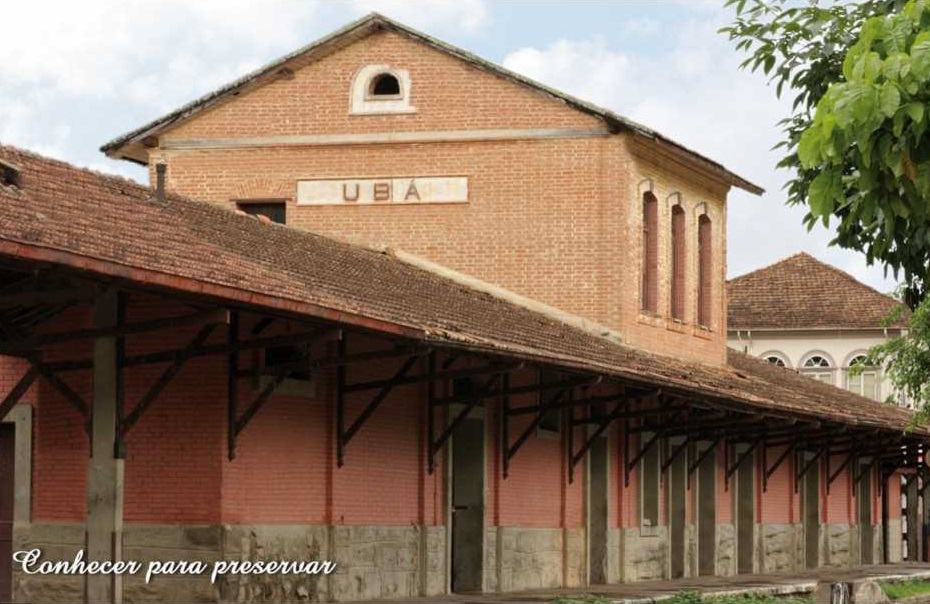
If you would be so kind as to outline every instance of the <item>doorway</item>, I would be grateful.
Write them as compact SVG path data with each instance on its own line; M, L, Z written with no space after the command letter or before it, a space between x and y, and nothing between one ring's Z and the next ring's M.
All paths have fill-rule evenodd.
M12 546L14 511L14 479L15 441L15 425L11 423L2 423L0 427L0 559L8 562L0 565L0 602L7 603L12 601L12 566L9 562L12 558Z
M859 478L857 493L858 520L860 540L860 564L866 565L874 563L873 542L872 503L871 468L860 470L862 474Z
M459 423L452 436L451 489L452 534L451 539L451 588L454 593L474 592L482 590L483 568L485 465L485 424L483 418L472 416Z
M687 461L687 450L683 450L674 460L669 467L669 520L670 574L671 578L680 578L685 576L686 549L685 544ZM674 451L683 445L683 439L672 439L670 443Z
M754 555L755 494L754 481L755 477L754 466L755 455L751 452L743 458L736 471L736 486L735 490L736 504L737 542L737 574L752 574L754 570L753 560ZM736 447L737 456L745 454L745 447Z
M815 462L807 471L803 478L802 488L803 492L803 523L805 539L805 563L807 568L817 568L819 564L820 496L820 462ZM801 458L804 463L808 463L810 458L806 455Z
M697 470L697 496L698 536L698 575L703 576L712 576L716 574L716 489L717 475L716 452L712 451L705 455ZM705 443L705 447L711 445Z
M608 580L608 549L607 545L608 519L609 483L608 440L605 436L596 439L589 452L588 537L589 584L605 584Z

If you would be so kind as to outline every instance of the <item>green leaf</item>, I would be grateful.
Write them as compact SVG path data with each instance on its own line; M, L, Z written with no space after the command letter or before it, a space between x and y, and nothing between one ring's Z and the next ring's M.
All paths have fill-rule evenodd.
M925 112L925 108L924 104L917 102L910 102L905 106L905 110L912 121L918 123L922 121Z
M812 214L816 217L825 217L832 213L835 206L834 192L836 179L833 171L822 171L811 183L808 192L809 202Z
M848 81L859 81L867 83L873 83L882 72L883 61L877 52L868 52L862 54L856 62L852 70L852 77Z
M892 16L890 24L886 27L883 38L883 44L886 54L890 55L894 53L902 52L906 50L906 46L907 38L912 28L912 21L907 15L903 14Z
M821 159L820 150L822 141L820 128L814 126L804 131L798 144L798 156L801 163L805 168L810 168L820 163Z
M900 94L896 86L890 82L885 82L882 87L881 91L879 104L881 112L887 117L891 117L895 115L900 105Z
M888 56L883 62L882 69L882 76L888 80L897 80L900 76L902 66L906 63L910 64L910 57L904 53L897 53Z
M916 37L911 47L911 71L919 80L924 81L930 77L930 31L922 31Z

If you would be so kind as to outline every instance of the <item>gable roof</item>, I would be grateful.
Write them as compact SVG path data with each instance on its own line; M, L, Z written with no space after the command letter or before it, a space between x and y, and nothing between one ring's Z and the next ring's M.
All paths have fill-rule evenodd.
M580 111L602 119L613 132L629 132L642 137L673 153L684 154L715 176L732 185L758 195L764 192L762 188L728 170L724 166L645 126L613 112L549 87L452 45L377 13L372 13L324 37L277 59L260 68L161 117L103 145L100 150L112 158L133 159L125 154L126 148L158 133L246 90L268 83L281 74L317 60L377 31L393 31L466 62L477 68L560 101Z
M908 410L883 404L806 379L787 379L781 374L772 375L765 363L730 352L730 364L713 366L650 353L618 343L544 314L404 262L393 255L273 223L172 194L163 202L155 199L151 190L129 181L84 170L10 147L0 146L0 160L21 167L19 186L0 186L0 259L36 262L162 291L207 297L221 303L340 322L439 346L505 356L613 378L754 413L833 422L900 433L914 418Z
M771 265L732 279L727 283L728 305L728 329L874 329L884 327L886 320L894 310L902 307L900 302L858 281L851 275L802 252ZM902 328L907 326L908 313L905 309L888 327Z

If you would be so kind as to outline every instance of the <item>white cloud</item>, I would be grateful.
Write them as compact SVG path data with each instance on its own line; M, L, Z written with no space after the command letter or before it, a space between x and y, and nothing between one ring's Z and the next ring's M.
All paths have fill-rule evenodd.
M378 12L409 25L420 28L435 27L443 28L460 27L470 32L476 31L485 21L489 11L485 0L351 0L352 9L358 13Z
M661 30L661 23L654 19L647 17L641 17L630 19L622 23L619 29L624 36L633 36L650 37L658 34Z
M149 91L152 104L160 105L159 98L189 95L193 89L203 90L229 76L229 64L267 54L269 50L309 42L301 28L316 12L318 0L267 0L257 3L246 0L161 0L157 2L126 0L117 3L107 0L91 0L54 2L14 2L4 9L4 38L0 47L0 78L6 83L39 85L70 95L106 98L121 94L127 85L140 101L140 91Z
M594 103L615 107L618 95L625 95L628 87L635 86L640 75L638 65L634 64L634 58L623 53L612 51L604 38L600 36L591 41L558 40L542 50L530 47L517 50L505 56L504 64L507 68Z
M662 33L663 45L644 51L635 43L623 49L615 48L600 36L589 40L557 40L544 47L523 47L504 57L506 67L637 120L716 160L768 190L761 199L735 189L729 196L729 274L737 275L781 259L803 249L824 260L855 271L857 277L885 292L892 286L879 267L867 267L859 254L828 247L832 234L819 227L809 234L802 224L803 208L785 206L782 187L787 175L774 169L780 155L770 149L780 138L776 122L789 113L788 101L779 101L763 76L738 70L741 58L717 30L730 15L720 10L718 4L715 12L706 4L691 12L689 17L665 27Z

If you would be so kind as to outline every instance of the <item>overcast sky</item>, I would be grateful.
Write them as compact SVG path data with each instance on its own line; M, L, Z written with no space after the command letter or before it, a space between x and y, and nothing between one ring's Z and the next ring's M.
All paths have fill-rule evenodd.
M822 229L808 233L802 225L803 210L785 207L782 188L786 175L773 169L779 155L769 150L778 140L776 121L787 113L787 102L778 102L762 77L738 71L739 57L717 29L732 16L717 0L548 2L471 0L67 0L31 0L6 3L3 12L3 33L0 37L0 142L21 146L99 170L144 179L142 169L106 159L97 149L101 144L373 10L378 11L557 88L609 108L652 127L709 156L769 191L761 198L734 189L729 198L729 274L735 276L804 250L847 271L884 292L894 287L880 267L867 267L861 255L827 247L832 234Z

